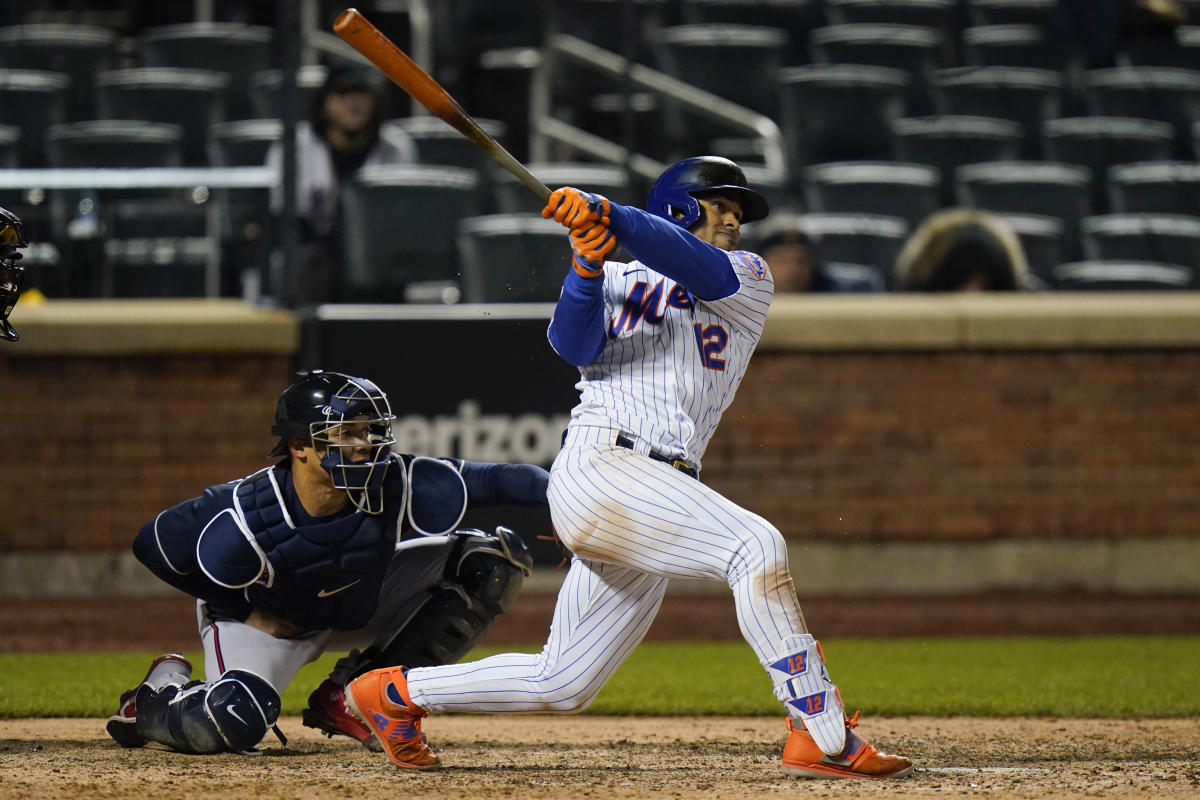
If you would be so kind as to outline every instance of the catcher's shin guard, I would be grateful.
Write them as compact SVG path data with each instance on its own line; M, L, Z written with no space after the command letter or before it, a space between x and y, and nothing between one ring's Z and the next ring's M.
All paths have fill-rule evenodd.
M163 744L188 754L209 754L229 751L253 755L255 747L277 719L280 712L280 697L272 686L259 676L243 670L230 670L211 684L196 682L181 688L170 684L158 690L149 684L140 686L135 700L138 709L137 730L145 739Z
M767 666L775 686L776 697L785 703L792 718L800 720L822 752L833 756L843 751L846 739L845 713L839 691L828 676L819 642L810 634L790 636L783 644L797 649Z
M147 739L137 732L137 711L135 698L141 685L148 684L158 689L168 685L181 686L189 681L192 670L192 664L179 653L170 653L158 657L151 664L140 685L121 694L118 711L110 717L106 725L106 730L117 743L126 748L136 748L145 746Z

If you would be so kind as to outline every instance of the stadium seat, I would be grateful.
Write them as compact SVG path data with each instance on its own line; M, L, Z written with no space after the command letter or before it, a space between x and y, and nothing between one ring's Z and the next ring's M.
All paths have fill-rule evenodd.
M566 186L572 186L599 194L624 205L634 205L641 207L644 199L621 167L586 163L532 163L525 166L551 190ZM495 199L498 212L504 214L539 212L543 205L534 194L507 171L499 170L495 172Z
M267 152L272 144L282 138L284 123L278 119L247 119L216 123L209 130L209 161L214 166L259 166L265 163Z
M1194 290L1196 286L1196 272L1189 267L1152 261L1122 260L1085 260L1057 265L1053 271L1054 284L1059 291L1179 291Z
M826 13L831 24L900 24L937 29L952 25L957 9L957 0L825 0Z
M1181 265L1200 272L1200 217L1177 215L1139 214L1113 214L1088 217L1081 221L1081 233L1084 257L1089 260L1139 260Z
M1009 120L970 116L948 115L899 119L894 124L896 139L896 155L899 160L937 167L941 173L941 202L945 205L953 205L955 201L954 173L956 169L964 164L991 161L1011 161L1019 158L1024 134L1020 124Z
M1055 71L1013 67L965 67L940 70L933 75L934 96L941 113L993 117L1015 121L1021 124L1024 132L1023 152L1026 158L1040 158L1040 133L1045 120L1060 117L1063 103L1064 79Z
M265 226L269 216L269 192L263 189L246 189L234 190L218 189L213 192L219 207L221 239L238 251L236 258L244 259L266 257L260 250L265 238ZM251 119L217 123L211 127L209 139L210 163L214 166L263 166L269 148L283 136L283 121L275 119Z
M248 99L253 117L260 119L273 119L282 117L282 72L277 69L268 69L257 72L250 76L248 83ZM302 118L308 118L315 95L326 80L328 69L321 65L304 65L299 68L296 75L296 82L300 90L299 107Z
M51 125L65 122L67 115L67 92L71 81L67 74L36 70L0 69L0 106L8 110L5 119L20 128L20 137L18 141L18 159L21 167L38 167L46 165L46 156L44 147L45 131Z
M131 298L206 297L208 271L219 257L215 243L204 237L156 238L110 239L104 242L104 262L99 291L102 297Z
M1024 213L1053 217L1064 221L1064 234L1068 240L1078 236L1079 221L1091 211L1091 170L1078 165L1053 162L990 162L965 165L957 169L956 177L961 205L1005 214Z
M968 19L972 25L1024 24L1033 25L1045 24L1054 10L1057 0L967 0L965 5Z
M1168 122L1176 128L1175 157L1186 159L1200 155L1192 152L1188 134L1192 125L1200 119L1200 69L1185 69L1150 67L1121 67L1117 68L1090 70L1085 73L1085 95L1091 115L1144 118Z
M53 125L46 130L46 145L49 164L54 167L162 167L181 166L183 130L180 125L132 120L92 120Z
M942 66L942 37L938 30L910 25L886 24L848 24L827 26L813 30L810 36L810 47L815 63L858 64L898 69L908 74L909 109L916 114L931 113L933 101L928 90L930 77L936 69Z
M1109 167L1118 164L1169 159L1173 151L1174 133L1171 124L1160 121L1117 117L1088 116L1063 118L1046 121L1043 130L1043 151L1048 160L1079 164L1093 170L1093 207L1098 210L1106 209L1108 204L1106 181Z
M1033 214L997 214L999 218L1008 223L1015 232L1022 246L1030 271L1040 284L1048 286L1053 282L1052 272L1054 267L1078 256L1077 240L1067 241L1064 236L1065 224L1061 219Z
M1161 161L1118 165L1110 167L1107 180L1111 211L1118 213L1155 213L1200 216L1200 164L1192 162Z
M443 120L434 116L425 115L388 120L383 123L384 128L395 128L410 137L416 145L420 163L434 165L455 166L475 170L485 182L484 189L490 191L488 178L497 165L484 151ZM493 138L504 145L506 126L500 121L475 118L476 122Z
M1062 41L1050 41L1041 27L1033 25L987 25L966 27L962 32L964 59L966 65L980 67L996 66L1019 67L1053 70L1065 70L1072 48L1064 47Z
M137 38L137 49L144 67L171 67L221 71L230 77L228 114L232 118L245 118L252 115L247 93L249 80L252 75L271 67L274 32L270 27L222 22L194 22L150 27L143 30Z
M783 55L788 39L786 31L762 26L724 24L671 26L661 29L655 37L655 50L661 71L765 115L773 116L777 113L778 97L774 76L783 65Z
M940 172L936 168L921 164L894 162L839 162L813 165L803 169L803 184L808 207L811 212L871 214L903 218L913 227L939 207Z
M553 302L557 300L571 260L571 253L563 226L535 214L497 214L461 219L458 228L459 251L461 256L463 301L468 302L488 303L501 302Z
M757 26L728 24L673 25L659 30L653 41L658 68L665 73L760 114L773 118L778 117L779 89L775 76L783 66L788 37L784 30ZM661 102L661 124L665 134L681 152L703 152L709 139L730 133L730 126L697 115L681 108L667 96Z
M682 22L689 24L744 24L752 20L753 24L785 30L788 37L788 44L784 54L785 64L790 66L808 63L811 59L808 49L808 39L810 31L826 23L824 0L741 0L732 3L727 0L680 0L679 7Z
M0 125L0 168L16 168L19 164L19 151L21 132L20 128L12 125Z
M401 302L429 296L452 300L459 295L456 237L458 220L476 214L479 180L472 170L445 166L389 165L363 168L356 172L343 188L345 296L353 300L375 302Z
M891 287L895 261L902 248L911 229L910 224L903 218L882 215L831 213L808 213L797 217L797 226L817 244L822 260L826 263L853 264L872 268L877 271L884 286Z
M102 119L138 120L174 123L184 126L183 154L185 166L204 166L208 164L207 139L211 125L224 120L225 94L229 84L229 75L216 71L159 67L116 70L102 73L96 77L98 114Z
M94 118L94 89L93 78L97 73L111 68L115 56L117 36L115 30L95 25L52 23L11 25L0 28L0 66L10 69L37 70L60 73L69 76L71 82L67 92L66 120L81 120Z
M1130 66L1149 66L1194 68L1200 64L1200 13L1190 16L1190 24L1176 27L1171 33L1165 36L1130 36L1122 48L1126 60Z
M780 124L789 150L789 163L794 165L841 160L887 160L895 157L892 124L908 112L907 89L912 79L902 70L879 67L851 65L810 65L786 68L779 73L782 96Z

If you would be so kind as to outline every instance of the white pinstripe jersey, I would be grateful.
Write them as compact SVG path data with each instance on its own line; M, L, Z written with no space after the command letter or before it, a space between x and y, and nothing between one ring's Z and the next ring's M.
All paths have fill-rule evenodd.
M715 301L701 301L671 279L638 262L606 262L603 281L609 337L603 350L592 363L580 368L581 380L576 385L582 395L569 424L614 427L632 433L663 455L687 459L697 468L722 414L732 400L760 338L774 290L773 279L764 259L745 250L727 253L742 285L735 294Z

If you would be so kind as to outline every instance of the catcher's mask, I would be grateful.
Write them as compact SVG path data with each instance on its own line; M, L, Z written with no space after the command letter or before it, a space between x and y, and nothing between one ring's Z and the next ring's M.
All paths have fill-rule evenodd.
M308 442L322 454L320 464L330 474L334 487L345 490L355 506L368 514L380 514L383 509L383 482L390 463L390 448L394 441L390 423L395 419L385 393L370 380L334 372L314 371L298 373L296 381L281 394L271 432L281 438L268 457L288 455L288 440L295 438ZM364 460L361 456L365 448L368 452Z
M0 206L0 338L14 342L19 340L19 335L9 322L9 317L21 293L25 275L25 268L18 263L22 254L16 251L29 245L21 221L16 215Z

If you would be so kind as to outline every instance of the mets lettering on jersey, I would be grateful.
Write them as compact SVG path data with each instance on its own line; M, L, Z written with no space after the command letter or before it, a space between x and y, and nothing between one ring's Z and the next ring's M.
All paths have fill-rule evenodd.
M647 442L655 452L686 460L697 467L724 409L730 404L762 332L774 288L766 263L754 253L738 251L726 254L740 282L739 289L729 296L706 300L696 296L670 278L637 261L606 268L604 290L608 322L607 343L596 360L581 368L580 401L571 424L619 428Z

